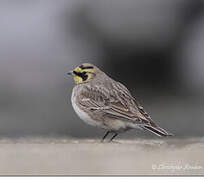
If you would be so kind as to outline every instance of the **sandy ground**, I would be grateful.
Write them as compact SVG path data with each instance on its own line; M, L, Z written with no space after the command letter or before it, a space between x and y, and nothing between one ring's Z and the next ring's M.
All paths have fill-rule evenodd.
M176 139L148 139L122 140L118 139L111 143L100 143L99 140L92 140L90 139L80 140L61 137L62 138L18 138L14 139L10 138L4 138L0 139L0 175L204 175L204 138Z

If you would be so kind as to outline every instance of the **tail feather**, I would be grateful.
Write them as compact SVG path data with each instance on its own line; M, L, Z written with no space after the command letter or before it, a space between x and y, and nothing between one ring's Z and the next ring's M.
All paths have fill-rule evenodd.
M163 129L157 126L149 126L145 125L144 127L143 125L143 128L157 135L158 136L163 136L164 137L169 136L173 136L173 134L169 133Z

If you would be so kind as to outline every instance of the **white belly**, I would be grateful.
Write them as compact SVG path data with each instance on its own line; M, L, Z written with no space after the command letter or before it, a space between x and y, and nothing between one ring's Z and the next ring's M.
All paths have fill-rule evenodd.
M73 108L76 113L80 118L81 119L86 123L93 126L98 126L99 125L97 121L91 119L91 117L85 112L78 107L75 102L75 98L72 98L72 104Z

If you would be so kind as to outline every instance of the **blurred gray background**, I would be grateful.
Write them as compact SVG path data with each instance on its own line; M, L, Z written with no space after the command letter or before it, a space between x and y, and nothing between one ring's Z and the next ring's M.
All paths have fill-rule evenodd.
M0 136L50 135L63 135L82 138L91 137L101 137L105 131L96 129L83 123L76 115L71 106L70 98L74 81L66 75L67 72L83 62L89 62L98 66L114 79L124 83L150 114L159 125L179 137L204 135L204 105L203 101L204 93L204 1L200 0L150 0L103 0L99 1L91 0L22 0L14 1L0 0ZM151 134L133 130L122 135L123 138L142 136L149 136Z

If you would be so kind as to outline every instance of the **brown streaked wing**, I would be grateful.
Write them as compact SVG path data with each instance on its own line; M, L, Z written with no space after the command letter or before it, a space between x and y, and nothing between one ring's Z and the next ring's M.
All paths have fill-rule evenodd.
M84 87L80 94L78 98L79 102L79 104L83 106L84 107L91 109L91 108L95 109L93 108L101 108L106 106L105 104L107 100L108 97L106 93L105 92L105 91L99 89L101 88L96 87L84 86Z
M149 124L153 126L156 126L155 122L153 121L151 117L144 109L134 98L134 101L140 113L140 115L148 121L148 125Z
M123 120L133 121L134 123L143 124L149 124L150 119L143 113L142 109L138 108L138 104L134 102L136 101L135 100L125 86L118 82L114 82L114 85L112 85L112 89L107 89L106 87L97 85L98 86L85 86L82 91L79 97L79 104L83 106L90 109L98 108L106 108L102 110L102 111L108 114L118 118L118 119Z

